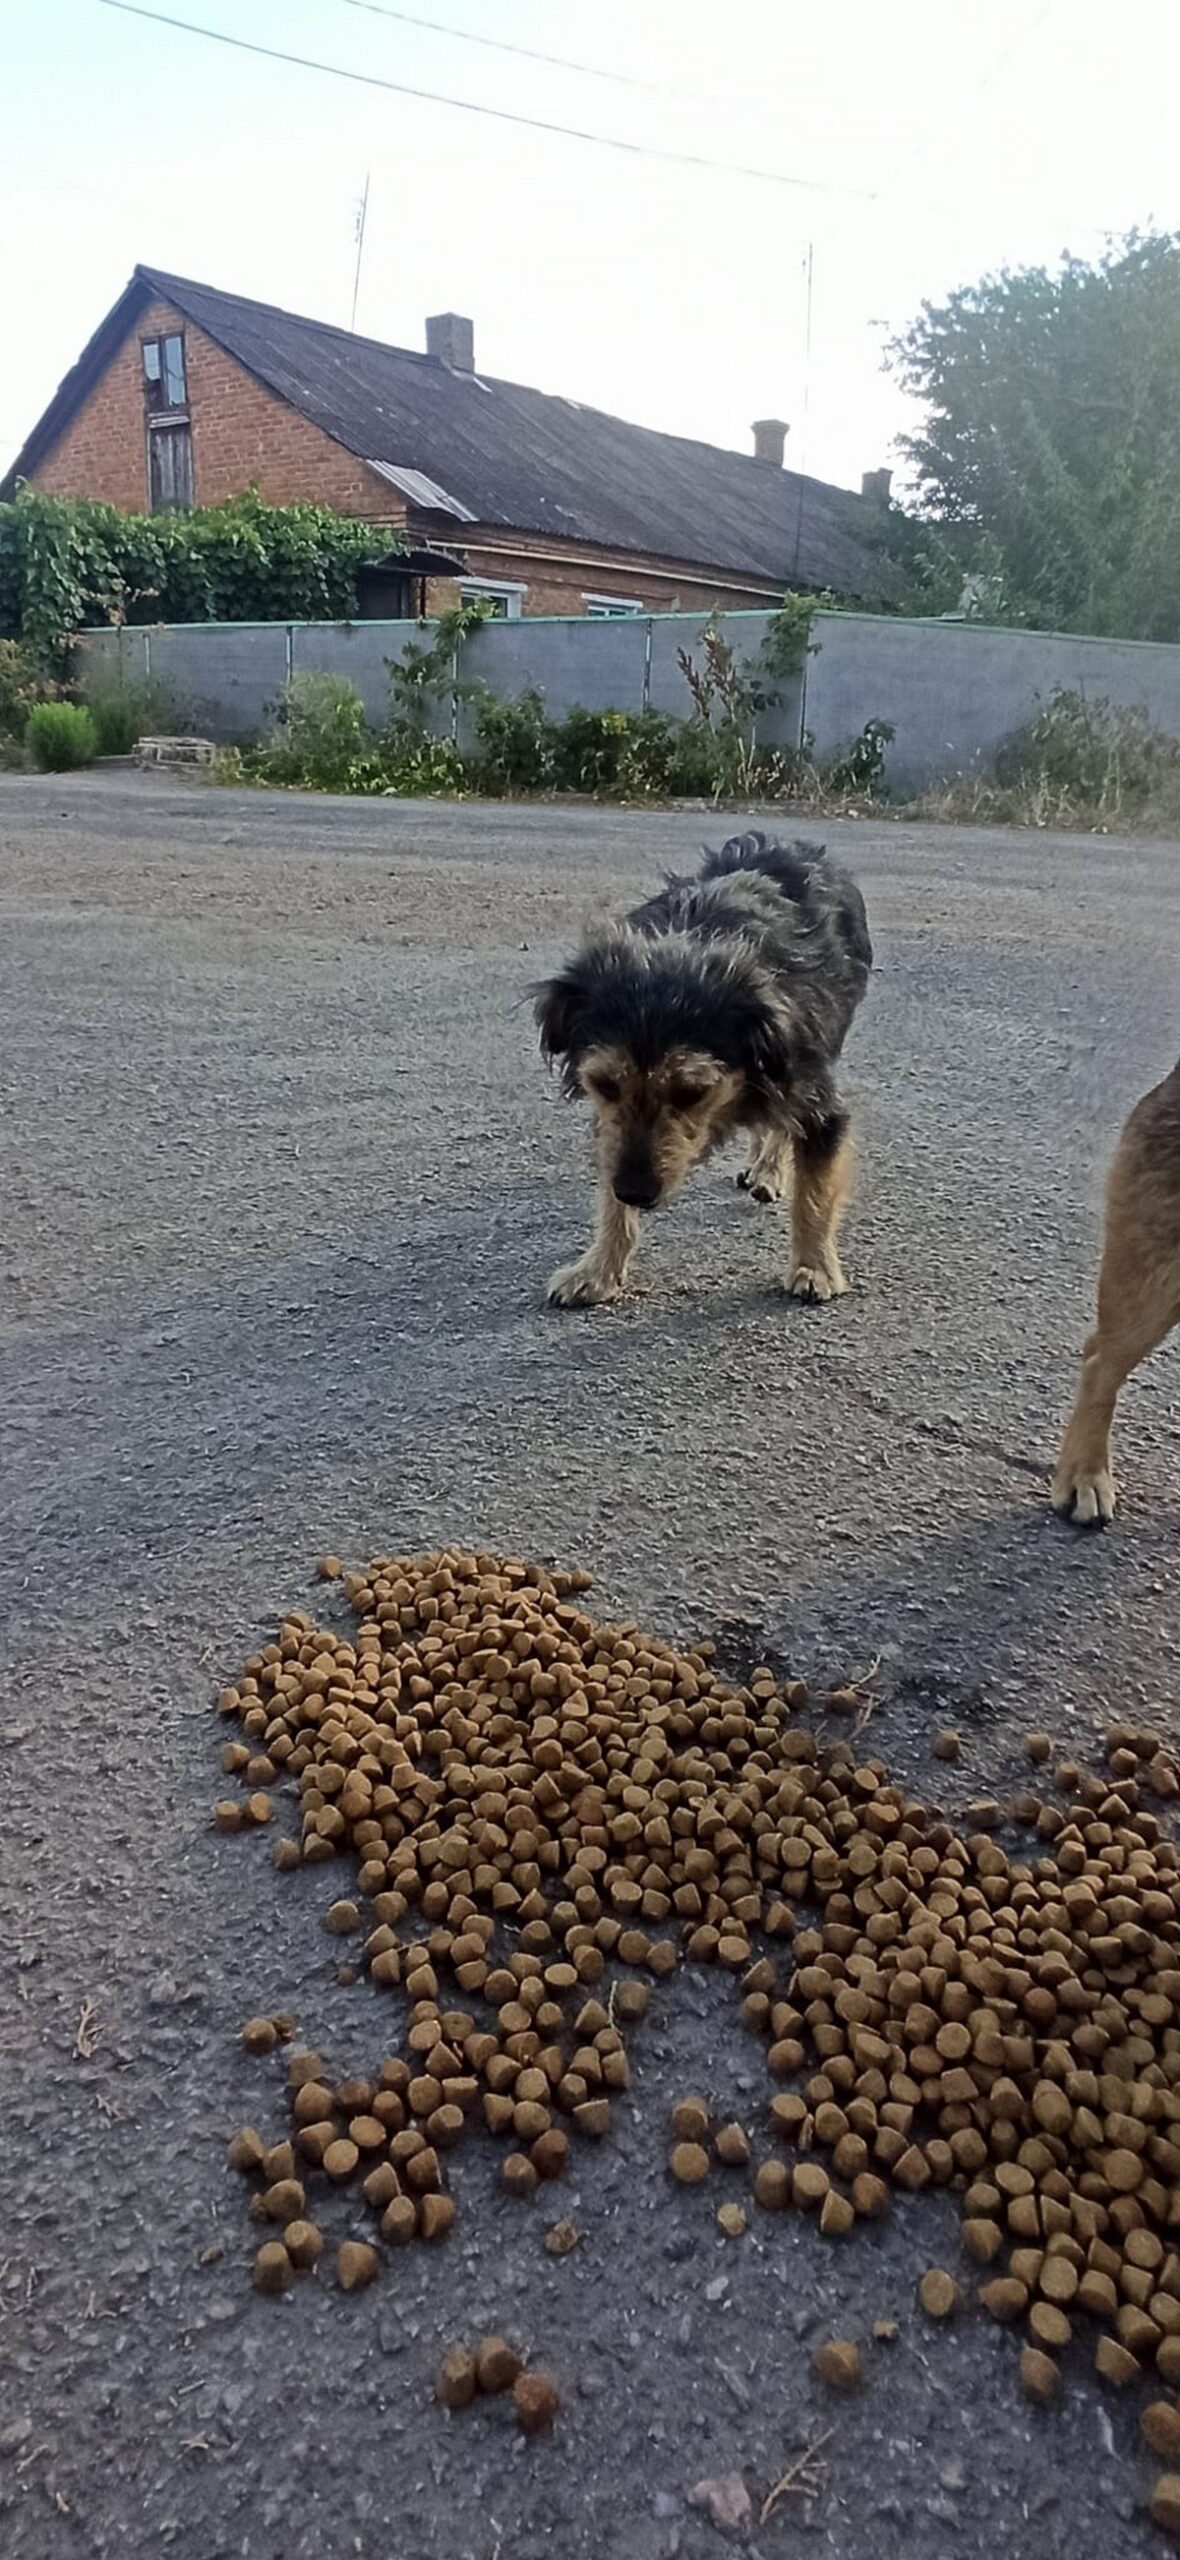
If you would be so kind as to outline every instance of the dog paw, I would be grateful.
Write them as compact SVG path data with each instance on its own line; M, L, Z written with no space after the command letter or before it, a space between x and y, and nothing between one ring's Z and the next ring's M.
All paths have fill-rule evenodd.
M618 1283L605 1279L584 1261L559 1269L550 1278L546 1293L548 1305L564 1308L608 1302L618 1294Z
M848 1285L842 1270L835 1260L829 1266L798 1264L786 1281L787 1294L803 1302L814 1305L832 1301L845 1293Z
M789 1184L787 1179L765 1175L749 1164L736 1175L737 1186L744 1190L759 1204L770 1205L780 1203L788 1196Z
M1059 1516L1080 1528L1102 1528L1114 1518L1116 1499L1111 1473L1104 1469L1095 1472L1066 1468L1058 1471L1052 1486L1052 1503Z

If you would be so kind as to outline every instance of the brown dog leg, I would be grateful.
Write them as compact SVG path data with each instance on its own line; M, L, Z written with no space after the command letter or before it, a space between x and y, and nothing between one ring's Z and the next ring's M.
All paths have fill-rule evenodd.
M1052 1487L1053 1507L1081 1527L1109 1522L1116 1508L1111 1466L1110 1433L1117 1397L1127 1377L1180 1320L1180 1074L1179 1070L1137 1107L1124 1133L1110 1173L1096 1328L1085 1344L1078 1398L1065 1434Z
M792 1266L786 1284L790 1294L812 1304L830 1301L844 1293L848 1285L840 1262L837 1239L851 1184L853 1152L846 1120L837 1116L819 1131L794 1138L793 1253Z
M615 1298L623 1285L638 1235L640 1220L638 1211L618 1201L605 1175L599 1178L595 1235L580 1261L555 1271L547 1286L547 1300L550 1305L566 1307L599 1303Z

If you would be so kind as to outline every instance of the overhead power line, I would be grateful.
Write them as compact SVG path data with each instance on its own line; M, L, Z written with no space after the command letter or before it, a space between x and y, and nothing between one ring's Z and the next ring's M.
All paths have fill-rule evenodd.
M341 4L360 12L519 59L562 70L610 84L713 108L719 103L716 98L603 65L589 64L566 56L497 37L388 5L388 0L341 0Z
M869 190L798 176L697 153L635 141L517 112L279 49L139 5L136 0L99 0L99 4L136 18L202 38L258 58L300 68L329 77L617 152L632 157L724 174L798 191L872 200Z

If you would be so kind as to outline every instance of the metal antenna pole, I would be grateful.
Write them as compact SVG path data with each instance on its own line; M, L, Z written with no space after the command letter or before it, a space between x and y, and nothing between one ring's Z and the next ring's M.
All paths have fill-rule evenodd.
M367 170L363 194L356 211L355 224L356 254L350 323L350 329L355 333L360 279L371 173Z

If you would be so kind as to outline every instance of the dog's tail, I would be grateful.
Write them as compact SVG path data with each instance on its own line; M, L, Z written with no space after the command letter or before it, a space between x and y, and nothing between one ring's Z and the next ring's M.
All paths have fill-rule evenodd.
M741 872L758 872L771 879L784 895L796 901L805 897L815 869L826 862L826 846L798 840L787 846L769 840L763 832L753 830L730 839L718 850L706 850L701 878L706 880Z

